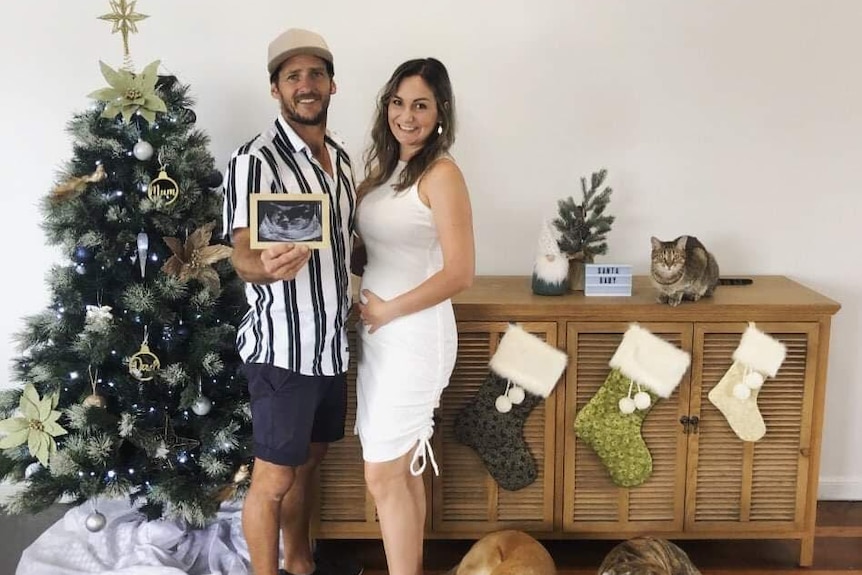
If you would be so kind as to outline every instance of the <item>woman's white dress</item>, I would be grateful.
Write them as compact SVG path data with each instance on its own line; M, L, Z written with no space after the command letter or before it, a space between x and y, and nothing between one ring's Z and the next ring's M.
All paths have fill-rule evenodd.
M457 332L451 301L447 300L437 305L394 320L370 334L363 324L359 326L356 430L360 437L364 459L372 463L394 460L414 448L411 472L420 474L429 458L437 471L429 440L433 432L433 412L453 370L457 349ZM357 215L358 231L366 246L367 262L362 278L361 289L370 291L386 301L416 287L442 268L443 257L431 209L419 200L418 183L398 193L392 187L405 163L400 163L390 180L367 194L361 201Z

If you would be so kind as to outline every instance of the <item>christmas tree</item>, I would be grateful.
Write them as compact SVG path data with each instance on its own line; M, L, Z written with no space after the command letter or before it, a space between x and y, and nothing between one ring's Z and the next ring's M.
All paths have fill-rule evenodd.
M4 506L8 513L35 513L62 499L81 503L102 497L126 497L150 518L171 517L202 525L215 515L221 501L243 494L250 458L250 413L235 347L235 329L246 307L242 284L230 266L231 247L219 244L222 200L220 175L207 149L208 137L196 126L189 88L172 76L159 76L157 61L135 73L128 49L128 36L145 15L135 13L134 2L111 0L112 13L101 16L123 35L125 61L121 68L100 64L108 86L89 95L97 102L88 110L75 114L67 128L73 140L73 154L58 182L41 204L47 240L69 256L69 261L55 266L48 276L52 304L45 311L27 319L18 339L21 351L12 369L20 386L0 394L0 478L22 483L22 489ZM97 531L104 523L94 511L86 526Z
M610 187L601 188L607 176L607 169L602 169L598 172L592 173L589 188L585 178L581 178L581 183L583 200L581 204L577 204L572 196L558 201L558 217L553 220L554 227L560 232L559 245L560 249L570 259L589 263L594 261L596 255L603 255L607 253L607 235L615 218L605 213L612 191Z

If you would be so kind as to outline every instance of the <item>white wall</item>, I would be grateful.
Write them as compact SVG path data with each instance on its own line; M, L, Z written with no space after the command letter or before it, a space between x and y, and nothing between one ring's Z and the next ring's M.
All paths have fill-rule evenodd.
M529 274L540 220L554 212L557 198L579 193L578 177L607 166L614 192L610 211L617 216L607 261L632 262L639 274L647 271L650 234L670 238L685 232L698 235L716 254L726 274L787 274L844 304L834 321L821 480L822 497L862 499L860 320L862 316L859 215L862 138L862 83L857 56L862 52L862 3L857 0L590 0L438 0L426 3L380 0L318 2L175 0L138 0L137 10L150 15L130 41L138 67L159 58L164 70L192 84L199 123L212 137L212 152L223 167L232 148L264 128L274 116L265 70L266 43L286 26L304 26L323 32L335 54L338 93L334 98L329 123L359 151L363 148L377 91L398 62L432 54L447 63L455 87L461 123L456 153L470 186L474 205L479 274ZM121 38L96 16L109 11L107 0L10 2L0 23L1 115L0 166L7 223L2 229L4 275L0 313L0 364L5 367L15 354L10 336L21 327L21 317L41 310L48 300L43 277L56 254L44 244L36 201L52 187L55 170L72 152L63 127L73 112L90 104L85 95L103 85L97 60L121 65Z

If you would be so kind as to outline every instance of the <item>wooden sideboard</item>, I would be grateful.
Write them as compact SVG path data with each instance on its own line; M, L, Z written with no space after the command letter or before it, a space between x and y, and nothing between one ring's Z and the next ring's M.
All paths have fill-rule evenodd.
M589 538L621 539L644 533L671 539L724 539L767 538L801 540L800 565L812 565L817 491L831 319L840 304L782 276L755 276L753 286L720 286L712 298L673 307L657 304L647 277L635 277L632 297L585 297L581 292L558 296L532 295L529 276L484 276L454 301L459 333L459 350L455 371L441 401L433 443L441 475L426 474L428 509L427 538L477 538L490 531L505 528L523 529L542 539ZM532 411L523 434L540 470L535 483L514 493L498 488L473 450L456 442L453 429L457 413L474 395L488 374L487 364L509 322L515 322L570 355L567 369L551 396ZM592 450L574 435L574 417L600 387L609 371L608 362L629 324L636 322L691 354L691 366L671 398L659 402L646 418L642 432L653 459L653 473L645 483L635 488L617 488ZM787 345L788 354L776 378L767 380L757 400L768 430L763 440L751 443L740 441L706 395L732 364L731 355L749 321ZM319 474L315 525L317 538L379 538L373 501L365 489L360 445L352 433L355 399L352 385L346 439L332 446ZM680 423L696 417L697 426Z

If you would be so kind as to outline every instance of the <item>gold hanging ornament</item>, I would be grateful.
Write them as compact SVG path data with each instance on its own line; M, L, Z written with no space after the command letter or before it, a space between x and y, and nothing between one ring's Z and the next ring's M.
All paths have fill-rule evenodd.
M106 398L98 393L96 388L98 379L98 369L94 372L90 366L88 370L92 391L92 393L85 398L82 403L84 406L89 407L106 408L107 404Z
M149 183L147 190L148 198L152 201L162 200L161 205L166 207L171 205L178 199L180 192L177 182L168 176L165 164L161 165L159 175Z
M160 366L160 360L150 349L148 345L148 329L145 325L143 341L138 352L131 356L129 363L129 373L139 381L149 381L153 379L155 372L159 370Z

